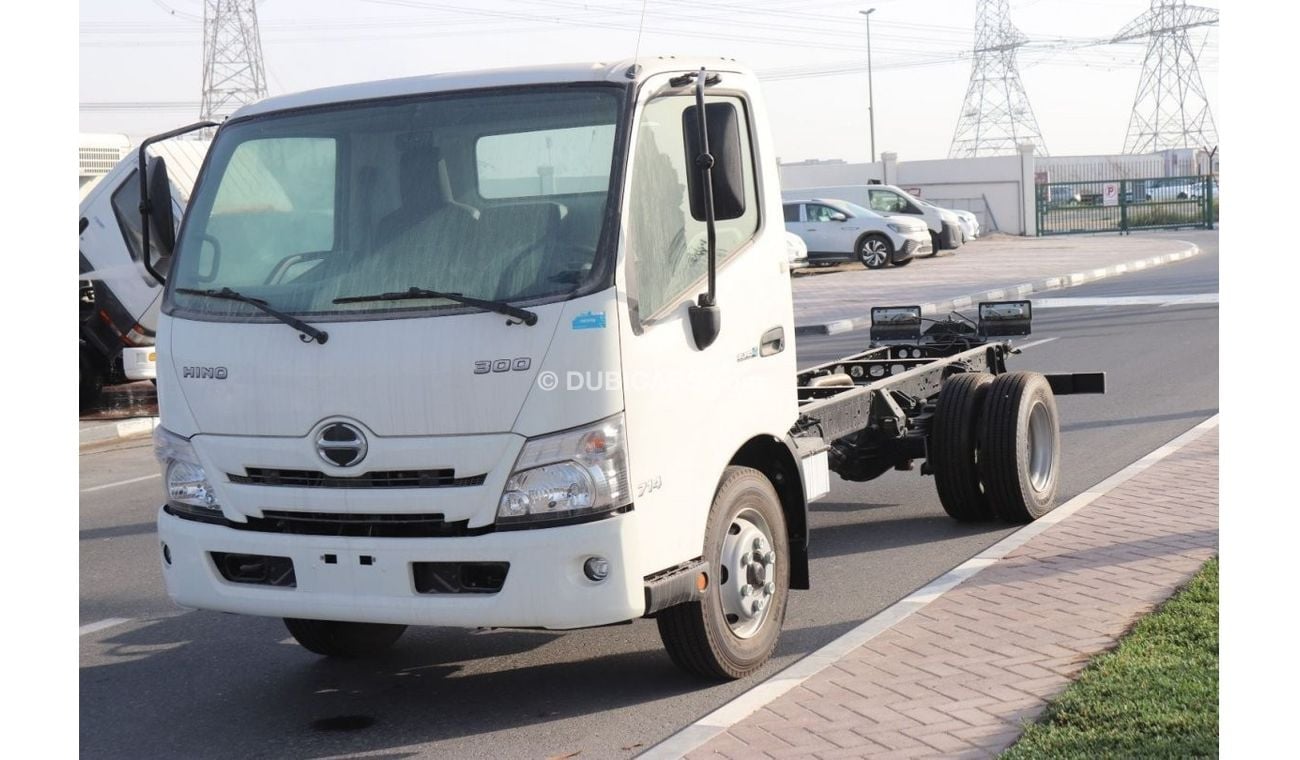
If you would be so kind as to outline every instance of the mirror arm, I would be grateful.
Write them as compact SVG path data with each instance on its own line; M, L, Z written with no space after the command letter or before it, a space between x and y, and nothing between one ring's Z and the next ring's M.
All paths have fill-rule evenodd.
M708 80L708 73L702 66L695 79L695 97L698 116L697 120L698 136L701 152L695 159L695 166L701 172L707 240L707 292L698 296L697 303L689 307L689 316L692 333L697 349L704 350L714 342L720 332L721 314L716 302L716 231L712 179L712 171L715 161L709 149L706 112L704 98L704 88Z
M205 120L150 137L142 141L138 149L138 183L140 187L140 202L139 207L142 225L142 243L141 250L142 262L146 270L161 286L165 281L165 277L155 269L150 259L150 243L151 203L148 193L147 162L146 149L152 144L200 129L219 125L215 122Z
M707 293L699 296L699 305L704 306L714 306L716 301L716 233L715 214L712 183L712 171L715 161L710 151L708 142L707 121L704 99L704 88L707 77L707 71L702 67L696 79L695 98L699 116L697 123L701 152L695 159L696 168L701 171L702 184L704 192L704 203L707 243Z

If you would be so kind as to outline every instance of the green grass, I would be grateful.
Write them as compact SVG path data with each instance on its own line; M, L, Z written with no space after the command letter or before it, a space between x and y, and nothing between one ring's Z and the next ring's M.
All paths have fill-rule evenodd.
M1191 582L1157 611L1141 619L1115 650L1095 658L1066 692L1051 704L1040 722L1029 727L1017 743L1000 756L1004 760L1035 758L1164 758L1218 757L1218 558L1209 561Z

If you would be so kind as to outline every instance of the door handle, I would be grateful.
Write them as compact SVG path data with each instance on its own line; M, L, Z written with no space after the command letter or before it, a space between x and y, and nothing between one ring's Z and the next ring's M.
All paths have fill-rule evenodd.
M762 336L760 343L760 357L775 355L783 351L785 347L784 330L782 326L777 326L766 331Z

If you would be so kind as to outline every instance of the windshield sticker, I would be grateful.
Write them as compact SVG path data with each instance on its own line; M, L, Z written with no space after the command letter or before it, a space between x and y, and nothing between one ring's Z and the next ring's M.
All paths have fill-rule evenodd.
M586 311L574 317L571 324L573 330L602 329L606 328L606 317L605 312Z

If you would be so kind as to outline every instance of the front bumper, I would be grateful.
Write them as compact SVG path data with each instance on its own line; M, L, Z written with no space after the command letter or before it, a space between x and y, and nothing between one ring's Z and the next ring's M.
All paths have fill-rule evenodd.
M903 245L897 249L894 258L895 263L905 261L913 257L930 255L933 251L933 247L927 232L923 238L905 238Z
M639 618L645 611L644 583L638 569L634 527L635 511L577 525L443 538L356 538L252 532L180 518L159 509L158 533L166 559L160 559L168 595L181 606L243 614L328 620L461 627L533 627L567 629L601 625ZM500 590L494 593L417 593L414 580L413 562L507 562L510 566ZM227 581L216 567L212 551L291 558L297 586L290 588ZM582 564L592 555L609 559L609 576L599 584L585 577Z
M962 240L962 233L960 227L952 222L944 221L942 224L942 231L940 234L940 243L939 247L942 249L955 249L961 246Z
M123 373L128 380L151 380L157 378L156 348L152 346L139 348L129 347L122 349Z

